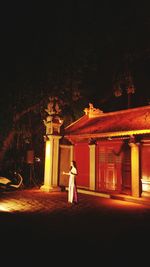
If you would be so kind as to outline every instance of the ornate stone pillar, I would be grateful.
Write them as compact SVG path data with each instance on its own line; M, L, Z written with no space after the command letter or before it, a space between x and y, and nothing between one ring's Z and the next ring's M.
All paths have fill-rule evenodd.
M90 162L89 161L90 167L90 172L89 176L90 178L89 185L89 189L91 190L95 190L95 177L96 179L95 174L95 163L96 165L95 160L95 153L96 145L94 144L89 144Z
M46 127L45 144L45 158L44 179L44 183L41 187L41 190L49 192L50 191L56 191L60 190L59 186L58 185L58 174L59 154L59 141L62 136L60 135L61 131L60 130L63 123L63 121L58 114L60 111L59 106L58 108L58 103L53 102L53 99L50 99L50 103L48 105L46 110L45 110L48 114L48 115L45 121L44 119L44 124Z
M136 143L132 142L129 144L131 148L131 179L132 195L134 197L140 197L141 195L140 189L140 185L139 168L139 143Z
M58 167L59 149L59 138L60 140L61 136L48 135L47 138L45 146L45 160L44 179L44 184L45 185L41 186L41 189L48 192L51 191L57 191L61 189L58 186Z

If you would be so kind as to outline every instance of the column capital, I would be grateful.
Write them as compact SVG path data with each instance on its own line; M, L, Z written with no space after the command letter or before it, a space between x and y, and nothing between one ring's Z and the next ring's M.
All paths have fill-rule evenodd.
M136 147L140 146L140 142L129 142L129 146L132 147Z
M91 147L95 147L96 145L94 142L92 145L92 143L87 146Z
M62 138L62 136L60 135L47 135L47 139L49 140L58 139L58 140Z
M96 139L92 138L90 138L88 144L90 145L88 146L95 145L96 145Z

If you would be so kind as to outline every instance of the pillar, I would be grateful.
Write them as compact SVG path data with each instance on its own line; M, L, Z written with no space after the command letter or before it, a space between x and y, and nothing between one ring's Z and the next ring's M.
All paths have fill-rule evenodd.
M95 174L95 152L96 146L95 144L91 144L89 145L90 161L90 173L89 177L90 177L89 185L89 189L91 190L95 190L95 177L96 179Z
M53 191L60 191L60 189L58 185L58 171L59 153L59 140L61 137L62 136L54 135L48 135L46 139L45 150L45 160L44 179L44 185L40 188L44 191L48 191L46 192Z
M74 161L74 145L70 145L70 163L73 159Z
M139 143L136 143L132 142L131 144L130 142L131 152L131 179L132 195L134 197L140 197L141 192L140 191L140 185L139 168Z

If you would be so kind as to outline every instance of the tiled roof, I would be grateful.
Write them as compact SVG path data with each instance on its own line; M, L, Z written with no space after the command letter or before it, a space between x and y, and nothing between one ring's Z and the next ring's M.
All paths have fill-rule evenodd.
M74 136L78 135L83 136L91 135L96 136L108 136L111 134L110 133L114 136L130 134L135 134L150 133L150 106L142 106L144 107L133 108L125 110L118 111L106 113L103 113L98 116L90 118L89 118L88 114L83 116L79 119L65 128L65 136Z

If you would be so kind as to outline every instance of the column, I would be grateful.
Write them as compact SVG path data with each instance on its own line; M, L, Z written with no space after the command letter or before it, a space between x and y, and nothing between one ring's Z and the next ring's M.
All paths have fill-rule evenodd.
M52 158L53 144L52 140L47 139L45 143L45 159L44 176L44 185L39 188L45 191L50 191L48 190L52 189Z
M90 144L89 146L90 160L90 164L89 162L90 166L90 174L89 189L91 190L95 190L95 178L96 180L95 173L95 153L96 145L94 144Z
M47 137L45 151L45 160L44 179L44 184L40 189L44 191L50 192L51 191L60 191L60 189L58 186L58 167L59 149L59 138L60 140L61 136L48 135Z
M70 163L73 159L74 161L74 145L70 145Z
M140 185L139 168L139 143L130 143L131 151L131 180L132 192L132 196L135 197L140 197Z
M54 188L58 187L58 170L59 154L59 138L60 140L61 136L54 136L53 143L53 149L54 147L53 152L53 181L52 183Z

